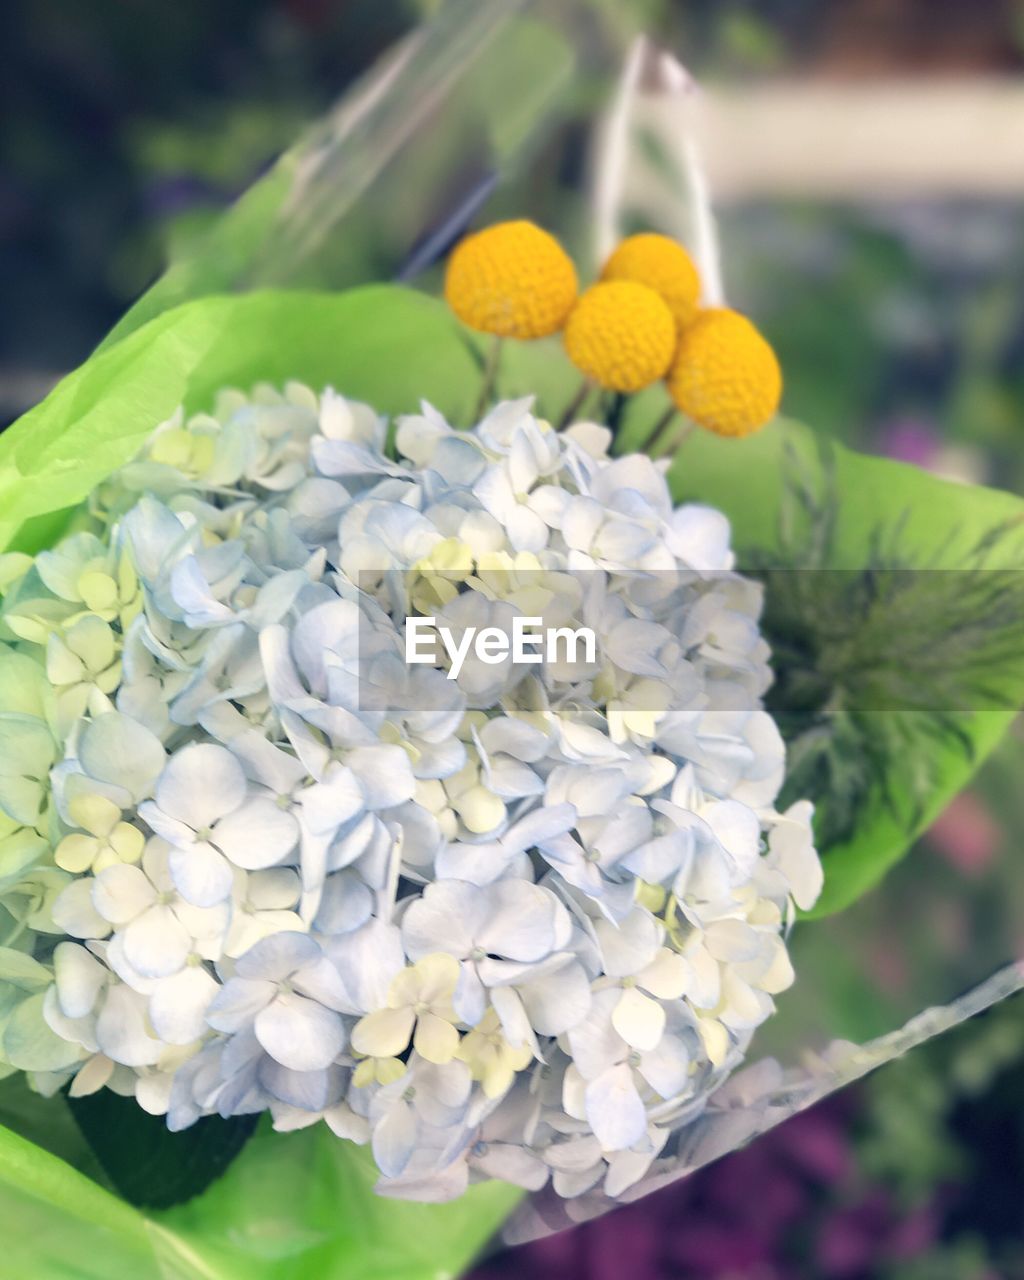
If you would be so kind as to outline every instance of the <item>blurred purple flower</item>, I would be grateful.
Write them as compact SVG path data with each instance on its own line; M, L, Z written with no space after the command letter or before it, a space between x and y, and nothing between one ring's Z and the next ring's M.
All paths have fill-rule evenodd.
M938 1215L932 1205L925 1205L901 1217L884 1192L877 1189L868 1192L860 1201L835 1213L824 1222L818 1236L815 1253L819 1274L832 1280L841 1280L871 1272L873 1263L884 1261L905 1261L922 1254L934 1244L939 1234Z
M928 469L933 465L941 446L941 439L934 425L925 420L908 417L895 419L883 425L879 430L878 449L883 455Z
M845 1129L851 1103L841 1096L791 1120L746 1149L637 1204L623 1208L579 1228L495 1257L472 1274L471 1280L510 1280L526 1273L541 1280L658 1280L668 1276L689 1280L718 1280L740 1276L747 1280L799 1280L806 1272L790 1246L820 1214L819 1203L825 1190L844 1186L853 1176L854 1163Z
M888 1206L884 1193L875 1190L862 1201L838 1211L824 1222L818 1236L815 1253L819 1274L838 1280L864 1272L878 1252L888 1224Z
M752 1144L664 1191L577 1228L521 1248L496 1255L472 1274L469 1280L516 1280L523 1275L543 1280L742 1280L856 1280L869 1275L898 1273L899 1264L927 1253L941 1237L945 1197L938 1196L910 1211L902 1210L883 1189L867 1185L859 1174L848 1132L859 1111L856 1091L838 1096L791 1120Z

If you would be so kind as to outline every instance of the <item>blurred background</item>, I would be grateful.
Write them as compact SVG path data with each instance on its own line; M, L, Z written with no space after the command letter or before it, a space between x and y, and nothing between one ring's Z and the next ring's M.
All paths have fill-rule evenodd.
M593 0L606 23L641 26L680 55L705 87L710 176L717 195L729 301L756 317L779 350L787 377L786 410L821 433L955 477L1024 491L1024 1L1011 0ZM175 252L180 253L381 53L436 7L430 0L89 0L16 0L5 7L4 133L0 137L0 423L9 423L91 350ZM475 1280L532 1274L542 1280L711 1280L816 1277L849 1280L1009 1280L1024 1276L1024 1007L1012 1001L674 1188L571 1233L487 1260ZM824 938L809 927L797 936L802 1007L840 1009L849 1035L874 1035L917 1006L927 973L983 977L999 958L1024 951L1024 879L1016 869L1024 814L1024 732L1016 732L894 873ZM531 206L557 222L578 220L583 169L569 132L560 163L531 169ZM374 264L374 244L353 243L346 252ZM886 920L900 947L879 946Z

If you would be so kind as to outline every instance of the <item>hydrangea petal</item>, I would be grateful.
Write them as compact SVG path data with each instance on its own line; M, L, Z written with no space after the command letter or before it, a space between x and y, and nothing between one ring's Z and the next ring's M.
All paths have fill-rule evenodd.
M124 957L143 977L163 978L176 973L184 966L190 950L191 938L169 906L155 904L129 923L123 934Z
M96 1024L97 1041L102 1052L116 1063L131 1067L141 1067L153 1065L158 1061L162 1050L161 1042L147 1030L146 1000L122 984L108 990Z
M61 942L54 951L54 970L58 999L61 1009L66 1016L73 1019L84 1017L93 1010L96 1000L108 977L108 970L85 948L75 943Z
M79 746L79 760L89 776L124 790L132 802L137 802L149 795L165 763L166 755L163 745L151 731L130 717L114 712L96 717L85 727Z
M414 1048L427 1061L434 1064L444 1064L450 1062L455 1055L459 1045L459 1033L452 1023L428 1011L418 1017L414 1037Z
M149 1001L149 1016L154 1030L161 1040L172 1045L187 1045L199 1039L207 1029L205 1018L206 1011L220 987L214 979L203 967L188 965L174 976L160 983Z
M92 889L93 904L100 915L112 925L124 925L132 921L156 902L157 892L141 868L127 864L119 864L100 872L93 882Z
M207 743L197 743L181 749L173 756L157 781L155 796L158 806L168 815L186 823L196 831L209 828L221 818L237 809L245 799L246 789L245 775L237 759L224 747Z
M416 1016L410 1007L379 1009L362 1018L354 1027L351 1038L352 1046L358 1053L374 1057L392 1057L404 1052L409 1044Z
M224 901L230 896L234 884L230 865L220 852L210 844L203 842L196 842L187 847L173 847L169 856L169 866L175 887L186 901L197 907L212 907Z
M274 997L277 989L273 982L259 979L235 977L219 989L208 1008L206 1014L208 1024L216 1030L229 1034L235 1033L249 1025Z
M345 763L360 781L366 806L372 810L392 807L412 798L415 792L415 782L408 755L401 747L382 744L377 746L358 747L346 754Z
M662 1036L666 1020L665 1012L659 1003L634 988L624 989L612 1015L612 1023L618 1033L632 1048L643 1051L655 1049Z
M665 947L659 949L655 959L639 974L639 983L644 989L660 999L671 1000L680 998L686 991L688 975L686 961L677 953Z
M427 886L422 896L411 903L403 918L402 927L403 936L410 958L416 960L430 953L442 950L459 957L469 954L475 944L475 933L488 916L487 902L476 887L459 881L439 881Z
M53 903L52 916L57 927L72 937L86 939L98 939L106 937L111 931L111 924L98 913L94 905L92 893L94 881L90 878L82 878L73 881L65 887Z
M532 1026L539 1035L558 1036L579 1024L589 1013L591 1002L591 988L583 966L574 961L551 974L528 980L517 988Z
M587 1084L585 1094L587 1118L604 1150L617 1151L630 1147L644 1136L647 1125L646 1112L635 1085L630 1067L623 1063L609 1069Z
M385 1177L398 1177L408 1165L416 1142L417 1128L415 1113L408 1103L399 1100L385 1115L373 1129L372 1148L375 1161Z
M488 889L489 913L476 941L484 950L513 960L530 961L542 958L556 948L558 937L558 927L566 910L547 890L524 881L511 880L497 883Z
M691 1056L686 1047L678 1037L666 1034L654 1049L643 1053L638 1068L639 1072L651 1087L665 1100L679 1095L686 1087L689 1077Z
M6 1021L3 1034L3 1047L4 1059L12 1067L29 1072L42 1072L59 1071L72 1065L84 1055L79 1045L61 1037L52 1030L44 1016L45 993L39 992L18 1004Z
M339 1055L346 1043L345 1027L340 1015L324 1008L316 1002L294 993L285 993L279 995L255 1017L254 1028L257 1038L268 1054L283 1066L298 1071L318 1070L329 1066Z
M258 797L248 801L217 823L212 838L218 849L236 866L248 870L260 870L279 864L294 848L298 841L299 829L295 818L270 799Z

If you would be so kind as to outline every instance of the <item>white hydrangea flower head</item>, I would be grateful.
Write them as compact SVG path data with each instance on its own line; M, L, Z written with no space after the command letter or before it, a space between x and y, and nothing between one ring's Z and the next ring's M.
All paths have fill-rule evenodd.
M735 1066L793 975L785 940L795 909L812 906L823 884L806 802L775 810L785 770L783 741L761 702L772 672L759 626L760 587L735 573L727 520L708 506L673 506L661 466L642 456L609 458L610 432L589 422L555 433L525 399L498 404L473 431L456 431L429 405L391 425L368 406L292 384L220 393L211 414L175 416L156 430L140 457L96 491L83 527L38 557L5 557L0 715L0 1063L26 1070L40 1090L116 1088L179 1130L205 1116L270 1112L280 1130L324 1122L342 1139L371 1145L386 1194L439 1200L486 1176L573 1196L600 1185L616 1196L642 1177ZM430 615L456 639L524 616L595 633L596 655L556 653L532 665L439 655L429 666L405 661L404 624L415 615Z

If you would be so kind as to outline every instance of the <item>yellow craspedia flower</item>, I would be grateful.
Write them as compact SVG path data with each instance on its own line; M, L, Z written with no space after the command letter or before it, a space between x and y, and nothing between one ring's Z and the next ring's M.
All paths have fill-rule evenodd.
M680 329L690 324L697 314L700 294L700 281L698 271L686 249L675 240L656 233L642 233L625 238L610 255L601 273L601 280L630 280L653 288L667 303Z
M611 281L596 284L584 292L566 322L564 340L567 353L575 366L600 386L622 393L636 392L663 377L671 362L677 339L677 327L667 303L653 290L644 285L629 281Z
M577 297L578 285L575 266L554 237L530 221L520 220L496 224L460 241L449 259L445 282L445 296L454 313L472 329L504 337L532 340L559 332Z
M706 309L683 333L667 379L670 396L677 407L697 424L721 436L744 437L766 424L776 414L782 394L782 373L772 347L749 320L731 309Z

